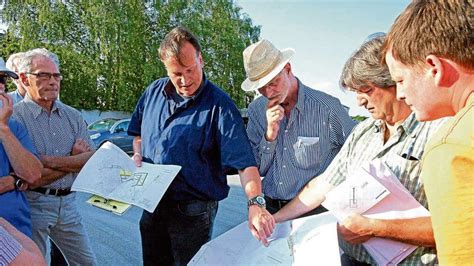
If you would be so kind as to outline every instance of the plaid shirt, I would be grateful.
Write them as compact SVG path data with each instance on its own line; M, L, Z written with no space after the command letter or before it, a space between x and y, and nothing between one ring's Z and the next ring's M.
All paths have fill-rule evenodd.
M413 112L402 124L397 127L396 134L392 135L385 144L383 138L386 128L385 123L370 118L358 125L351 134L346 142L332 163L320 178L323 178L333 185L339 185L349 175L351 171L372 160L378 158L385 162L402 183L419 203L428 209L427 200L424 192L421 178L419 178L421 158L423 154L425 144L429 138L445 121L444 119L424 123L417 121ZM434 248L419 247L400 263L403 265L419 265L423 263L433 264L436 263L436 252ZM345 253L360 261L372 264L376 264L361 244L351 245L341 239L341 247ZM404 159L409 156L410 160Z
M15 239L1 226L0 227L0 266L8 265L17 257L20 252L22 248L22 245Z

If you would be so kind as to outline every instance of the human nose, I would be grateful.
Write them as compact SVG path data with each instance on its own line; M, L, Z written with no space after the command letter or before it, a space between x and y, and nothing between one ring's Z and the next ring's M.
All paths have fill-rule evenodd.
M399 86L397 86L396 90L396 94L397 100L402 101L400 100L405 100L406 96L405 98L405 93L403 89Z
M367 99L363 97L364 96L360 93L358 93L356 97L358 105L361 106L365 106L367 103Z

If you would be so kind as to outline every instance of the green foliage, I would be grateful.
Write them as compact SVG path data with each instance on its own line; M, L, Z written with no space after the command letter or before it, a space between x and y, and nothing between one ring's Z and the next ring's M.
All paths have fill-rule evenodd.
M177 25L182 25L188 28L200 39L205 63L205 71L209 79L225 90L233 99L239 107L244 107L248 101L240 86L245 77L242 59L242 52L249 44L258 40L261 27L252 25L252 21L232 1L218 0L173 1L109 0L58 1L54 0L10 0L5 2L0 18L8 27L5 35L0 40L0 55L5 58L12 53L39 47L44 47L58 54L61 61L61 72L64 77L61 86L61 100L77 108L107 110L132 111L146 86L159 77L165 76L166 72L158 57L157 49L164 35Z
M364 116L356 115L358 116L352 116L351 118L356 121L361 122L365 120L366 119L368 118Z

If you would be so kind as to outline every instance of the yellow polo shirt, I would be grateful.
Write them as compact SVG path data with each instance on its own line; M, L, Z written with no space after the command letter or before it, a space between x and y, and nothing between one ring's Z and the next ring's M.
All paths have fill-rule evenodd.
M471 95L465 107L443 125L433 136L426 147L422 168L422 177L431 215L439 261L441 265L474 265L474 95Z

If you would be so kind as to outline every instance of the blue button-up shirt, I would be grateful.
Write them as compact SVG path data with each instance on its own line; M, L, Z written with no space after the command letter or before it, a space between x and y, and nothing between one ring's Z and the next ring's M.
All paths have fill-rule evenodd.
M0 194L0 216L9 222L21 232L30 237L32 235L30 211L27 200L23 192L22 192L16 189ZM33 153L36 154L35 150L27 132L26 128L16 121L10 118L9 127L14 136L17 138L24 148ZM10 163L3 145L0 142L0 178L8 175L12 171Z
M165 196L175 200L189 200L193 199L210 200L221 200L227 197L229 189L226 179L226 172L235 169L241 170L256 165L240 113L228 95L204 77L202 84L195 96L178 100L175 89L169 78L164 78L154 81L146 90L140 99L132 116L128 131L128 135L141 136L143 161L158 164L173 164L182 166L181 170L170 186Z

